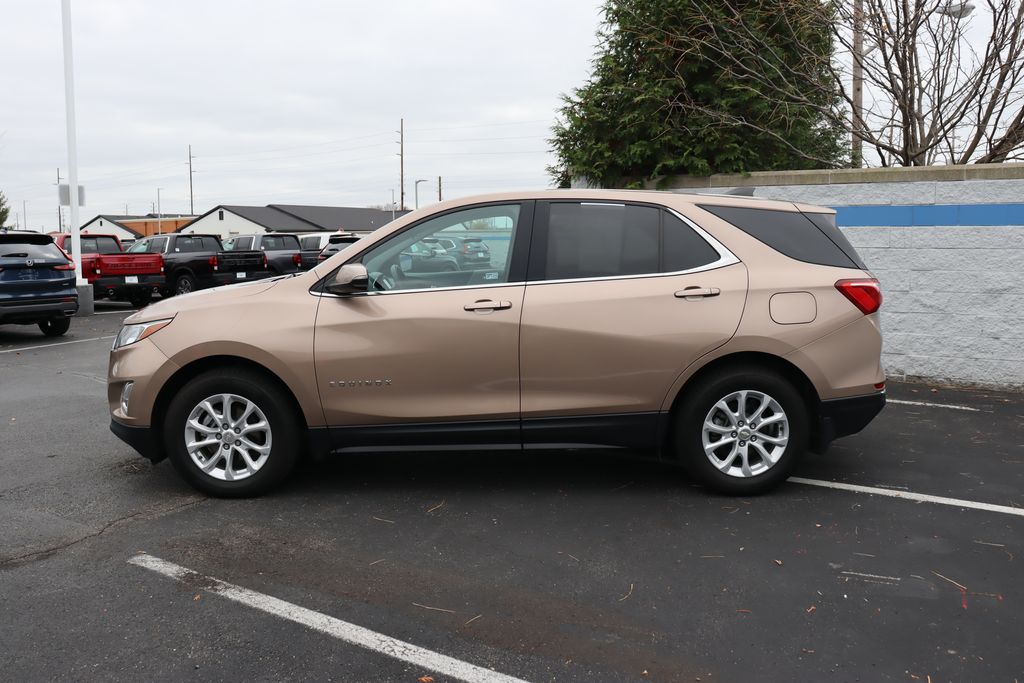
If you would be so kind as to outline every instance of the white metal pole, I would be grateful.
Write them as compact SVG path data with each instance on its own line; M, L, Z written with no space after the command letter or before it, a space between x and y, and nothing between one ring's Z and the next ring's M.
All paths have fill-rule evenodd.
M69 196L72 248L77 285L81 286L86 284L82 274L80 229L78 200L79 196L78 181L78 170L75 109L72 40L71 11L70 0L61 0L65 83L66 123L67 132Z

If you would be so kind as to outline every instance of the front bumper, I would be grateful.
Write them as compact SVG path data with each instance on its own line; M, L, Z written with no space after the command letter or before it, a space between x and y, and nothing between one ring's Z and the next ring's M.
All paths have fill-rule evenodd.
M817 428L812 436L812 451L823 452L834 439L858 433L872 421L884 408L886 401L885 391L874 394L821 401L819 405Z
M110 430L119 438L134 449L141 455L155 464L163 460L166 456L159 444L155 440L152 429L148 426L130 426L111 419Z

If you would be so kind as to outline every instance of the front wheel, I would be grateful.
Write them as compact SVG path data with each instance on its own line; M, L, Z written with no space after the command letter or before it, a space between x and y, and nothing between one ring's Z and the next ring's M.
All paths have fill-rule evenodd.
M38 322L38 325L43 334L50 337L55 337L64 335L70 329L70 318L54 318Z
M785 480L806 451L809 435L808 409L799 392L783 377L771 371L758 368L735 368L703 379L688 392L677 415L675 429L675 448L683 464L692 476L716 491L736 495L752 495L766 491Z
M278 387L259 374L243 370L216 370L193 378L174 398L168 408L162 436L171 463L185 480L200 491L216 497L246 497L260 495L283 483L294 467L299 455L300 441L299 423L293 408Z

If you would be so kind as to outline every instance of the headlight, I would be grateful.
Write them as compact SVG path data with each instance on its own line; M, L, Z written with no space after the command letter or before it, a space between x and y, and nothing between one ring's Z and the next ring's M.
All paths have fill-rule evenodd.
M171 323L173 318L146 322L137 324L123 326L114 340L113 349L115 350L134 343L151 335Z

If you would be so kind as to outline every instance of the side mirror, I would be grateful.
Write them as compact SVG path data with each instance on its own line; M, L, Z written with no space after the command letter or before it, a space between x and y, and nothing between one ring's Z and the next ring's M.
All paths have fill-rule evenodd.
M325 289L328 293L339 295L347 295L367 291L369 283L368 273L364 265L360 263L349 263L339 269L333 279L326 284Z

